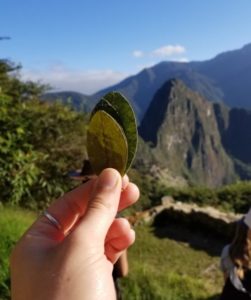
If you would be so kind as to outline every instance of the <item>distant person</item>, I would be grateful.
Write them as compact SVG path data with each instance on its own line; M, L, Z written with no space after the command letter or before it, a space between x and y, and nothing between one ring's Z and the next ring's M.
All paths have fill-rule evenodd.
M224 274L225 283L220 300L240 300L251 299L251 208L243 219L242 219L237 222L235 235L232 243L224 247L221 256L221 268Z
M121 179L120 173L113 169L104 169L100 175L66 194L52 204L48 209L27 231L17 244L11 255L11 288L12 300L116 300L116 294L112 274L114 265L120 256L135 241L135 234L127 220L123 218L116 218L117 213L137 201L139 194L138 188L125 176Z

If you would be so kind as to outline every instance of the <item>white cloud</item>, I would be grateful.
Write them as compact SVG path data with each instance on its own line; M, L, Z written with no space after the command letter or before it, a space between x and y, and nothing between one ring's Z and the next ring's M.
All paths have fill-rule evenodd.
M186 63L190 61L187 57L182 57L175 60L175 61L179 62L183 62Z
M144 55L143 51L139 50L134 50L132 54L135 58L139 58L144 56Z
M149 52L145 52L141 50L134 50L132 53L133 57L137 58L141 58L143 57L148 60L149 59L153 59L159 61L159 60L168 59L169 61L184 62L188 62L189 60L187 57L183 56L186 52L186 48L180 45L165 45ZM138 68L143 67L149 67L154 64L146 61L142 63L144 64L139 65Z
M169 61L175 62L179 62L186 63L190 61L187 57L173 57L169 58Z
M186 50L183 46L177 45L166 45L152 51L151 55L157 57L166 57L174 55L181 54L186 52Z
M122 80L130 74L119 72L112 70L81 70L69 69L62 65L58 65L49 68L41 70L29 69L23 69L21 75L24 80L29 80L38 81L51 85L53 89L60 90L69 90L81 92L85 94L91 94L101 89L117 83Z

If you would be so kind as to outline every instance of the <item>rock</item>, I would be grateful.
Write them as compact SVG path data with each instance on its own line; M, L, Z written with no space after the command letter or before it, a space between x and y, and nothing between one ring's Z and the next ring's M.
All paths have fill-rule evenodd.
M163 196L161 200L162 205L165 206L169 206L169 205L174 203L174 200L172 196Z
M149 223L153 222L154 226L167 226L169 222L176 222L185 226L189 226L199 228L202 230L209 231L216 235L225 237L226 238L232 238L234 234L235 226L236 222L243 217L243 215L224 212L220 211L215 208L211 207L201 207L195 204L177 202L170 196L164 196L161 200L162 205L156 206L148 210L142 212L138 212L134 215L128 217L128 219L132 225L137 225L143 223Z
M234 232L235 226L236 221L240 219L242 215L230 213L223 212L216 209L212 207L199 207L198 205L178 202L175 202L172 197L166 196L162 198L162 206L158 208L158 212L154 219L154 224L157 226L165 226L168 222L172 221L176 221L180 223L192 226L195 226L201 229L208 230L218 235L226 237L232 237Z

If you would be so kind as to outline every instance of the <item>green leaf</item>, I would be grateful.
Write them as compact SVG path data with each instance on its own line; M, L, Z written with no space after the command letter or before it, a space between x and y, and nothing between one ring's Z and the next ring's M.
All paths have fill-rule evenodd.
M94 109L93 114L100 110L104 110L111 116L115 119L122 128L126 137L128 148L128 158L126 166L126 171L128 170L134 158L137 148L137 141L138 137L136 120L135 115L131 106L128 101L124 96L117 92L113 92L106 94L96 106Z
M125 174L128 158L128 147L126 138L122 129L115 119L103 110L98 110L92 115L87 132L87 150L89 158L92 168L97 175L105 168L109 167L117 169L121 174L121 176Z

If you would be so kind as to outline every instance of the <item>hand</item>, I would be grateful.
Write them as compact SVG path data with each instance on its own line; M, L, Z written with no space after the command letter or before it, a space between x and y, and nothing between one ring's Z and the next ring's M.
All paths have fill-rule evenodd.
M16 246L11 257L12 300L48 300L84 300L109 300L116 299L112 275L113 265L123 251L129 247L135 240L135 234L127 220L123 218L115 218L117 212L136 202L139 196L138 189L125 175L122 180L120 175L115 169L105 169L97 178L91 180L85 184L66 194L51 205L47 211L62 225L60 230L44 216L40 217L23 236Z

